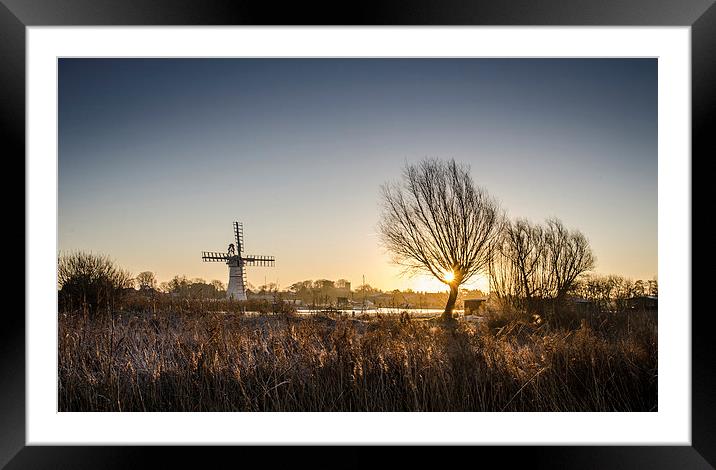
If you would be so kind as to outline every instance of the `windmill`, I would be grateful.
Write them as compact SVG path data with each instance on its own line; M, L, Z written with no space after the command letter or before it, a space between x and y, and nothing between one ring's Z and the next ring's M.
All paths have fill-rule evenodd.
M274 256L259 255L243 255L244 248L243 231L243 225L238 222L233 222L233 226L236 245L230 243L226 253L216 252L202 252L202 258L204 262L225 262L229 267L229 280L227 290L227 298L237 300L246 300L246 276L244 267L249 266L267 266L271 267L275 266L275 260Z

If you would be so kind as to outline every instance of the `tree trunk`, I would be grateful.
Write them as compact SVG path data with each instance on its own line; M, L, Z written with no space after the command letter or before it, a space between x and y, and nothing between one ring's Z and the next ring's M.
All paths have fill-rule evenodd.
M458 286L451 284L450 287L450 292L447 304L446 305L445 310L442 316L442 320L453 320L452 314L456 301L458 293Z

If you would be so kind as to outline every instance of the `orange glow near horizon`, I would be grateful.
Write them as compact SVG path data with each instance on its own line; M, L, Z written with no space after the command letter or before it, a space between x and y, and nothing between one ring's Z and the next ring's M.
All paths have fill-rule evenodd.
M447 285L432 275L418 275L411 279L407 286L416 292L447 292L449 289ZM472 279L467 283L460 286L460 289L470 289L468 290L478 289L486 293L488 293L489 288L487 280L480 276L479 276Z

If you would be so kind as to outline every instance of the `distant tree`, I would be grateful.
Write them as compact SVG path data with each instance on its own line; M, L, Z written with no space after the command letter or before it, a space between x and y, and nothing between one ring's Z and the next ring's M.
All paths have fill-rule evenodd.
M258 292L262 294L276 292L278 291L278 287L276 283L268 283L266 284L260 285L258 288Z
M576 295L589 300L595 301L601 311L610 311L619 312L627 310L629 305L629 299L642 295L646 295L642 289L643 285L643 281L634 281L619 275L588 275L581 276L575 284L572 292Z
M86 308L88 312L93 314L98 312L100 307L106 306L110 309L112 303L120 296L125 289L132 288L135 281L129 272L117 266L110 258L105 255L82 252L75 252L58 257L58 298L61 308Z
M225 293L226 289L226 286L222 281L218 280L211 280L211 285L217 292L221 293Z
M361 285L357 287L355 291L358 293L366 295L370 295L382 292L380 290L373 287L369 284L367 283Z
M155 290L157 286L157 282L156 277L154 273L150 271L146 271L138 274L135 280L138 288L141 291Z
M417 164L407 164L404 170L402 183L385 184L382 188L382 211L379 229L383 244L393 256L393 260L411 272L427 272L449 287L449 295L442 319L450 319L457 298L459 287L476 275L486 270L493 250L498 240L503 219L498 203L481 187L475 185L468 167L451 160L446 162L435 159L426 159Z
M183 275L175 275L168 283L168 292L173 294L182 296L187 294L190 284L191 284L187 277Z
M331 289L335 287L335 285L334 281L326 279L320 279L315 281L314 280L313 287L314 289L322 291L329 289Z
M182 298L203 299L222 298L226 295L225 286L221 281L215 280L208 283L202 278L194 278L190 280L184 275L177 275L168 282L160 284L160 290Z
M643 280L637 280L634 284L634 295L637 296L642 296L646 295L648 291L646 286Z
M188 297L197 299L218 298L218 293L216 289L213 284L207 283L204 279L200 278L194 278L189 284L186 294Z
M648 281L648 294L651 296L658 296L658 282L656 277L652 278L654 279Z
M594 301L602 312L614 309L616 287L618 283L617 276L603 276L592 274L584 274L575 281L572 291L574 295L584 299Z
M301 293L305 293L311 290L314 283L310 280L303 281L297 282L289 286L289 291L297 294Z
M632 298L636 295L635 284L633 281L622 276L610 275L608 279L612 287L611 294L613 308L617 311L622 311L626 310L627 304L627 300Z

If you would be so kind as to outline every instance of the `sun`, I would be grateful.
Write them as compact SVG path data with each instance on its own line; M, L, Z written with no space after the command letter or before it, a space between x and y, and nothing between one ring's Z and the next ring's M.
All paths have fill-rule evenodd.
M444 280L448 282L452 282L455 278L455 275L453 271L449 271L444 274Z

